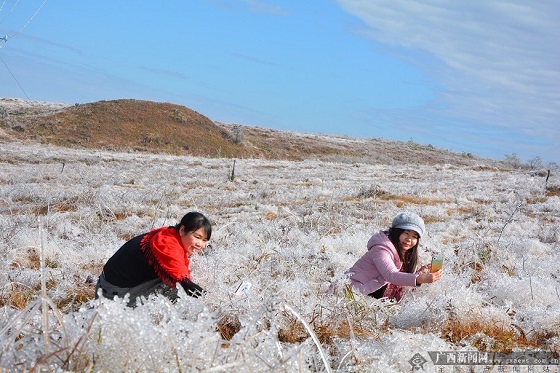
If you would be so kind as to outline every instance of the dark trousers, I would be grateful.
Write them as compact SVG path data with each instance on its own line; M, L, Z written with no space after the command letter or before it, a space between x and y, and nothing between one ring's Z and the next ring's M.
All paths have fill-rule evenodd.
M387 284L382 287L374 292L368 294L368 296L370 296L374 298L378 299L382 298L385 290L387 288Z
M163 284L163 282L158 278L146 282L131 288L124 288L118 287L108 282L105 278L104 274L102 273L97 284L95 297L97 300L99 292L105 298L113 299L116 296L122 298L127 294L129 295L128 306L135 306L137 298L142 296L147 297L151 294L161 294L174 301L178 298L177 289L173 289Z

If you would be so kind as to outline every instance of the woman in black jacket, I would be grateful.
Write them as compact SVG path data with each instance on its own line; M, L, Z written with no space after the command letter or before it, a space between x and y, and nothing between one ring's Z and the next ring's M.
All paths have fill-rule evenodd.
M203 214L196 212L188 212L176 226L162 227L135 237L128 241L107 261L99 278L96 290L96 299L99 295L112 299L116 296L123 297L129 293L129 305L134 306L138 297L158 293L162 294L173 300L177 298L176 284L180 283L187 294L196 297L203 293L203 289L191 281L189 256L204 248L211 236L212 227L209 221Z

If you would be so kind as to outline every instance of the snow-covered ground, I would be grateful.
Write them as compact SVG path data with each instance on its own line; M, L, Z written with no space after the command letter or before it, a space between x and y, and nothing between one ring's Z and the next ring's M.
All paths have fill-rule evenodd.
M12 112L22 112L26 113L41 112L50 112L62 109L71 105L64 103L42 101L35 101L27 100L16 98L12 98L0 97L0 107L7 111Z
M0 268L0 367L20 371L43 367L55 371L176 371L297 372L301 371L388 372L410 371L413 355L427 359L424 368L433 369L429 351L560 350L560 242L560 198L545 193L545 178L522 171L506 171L488 167L424 166L394 166L358 163L298 162L237 159L232 180L233 160L79 150L6 142L0 144ZM210 247L192 259L193 280L209 292L200 299L184 297L175 304L155 298L132 310L121 302L91 300L95 282L105 261L129 238L155 227L175 224L185 212L201 211L211 219L214 229ZM444 277L439 283L418 287L397 304L344 293L344 272L364 253L367 240L374 233L389 226L392 218L404 209L416 212L425 219L428 233L421 243L421 262L428 262L432 252L444 254ZM241 328L228 342L215 330L219 320L232 315L240 320ZM232 294L246 280L253 285L245 298ZM320 344L300 322L307 322ZM547 185L560 182L554 172ZM42 286L47 296L40 298Z

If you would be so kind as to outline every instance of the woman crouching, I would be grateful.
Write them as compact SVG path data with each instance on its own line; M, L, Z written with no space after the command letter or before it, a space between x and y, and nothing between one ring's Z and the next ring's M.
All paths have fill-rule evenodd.
M203 293L203 289L191 281L190 264L189 257L205 247L211 236L212 228L210 222L203 214L196 212L188 212L176 226L162 227L135 237L128 241L107 261L99 278L96 290L96 299L99 295L112 299L116 296L122 298L129 293L128 306L135 306L137 298L141 296L147 297L151 294L162 294L174 301L178 298L176 284L180 284L188 295L197 297Z
M349 276L350 284L352 288L377 299L385 297L400 300L404 291L405 286L414 287L426 283L432 283L442 278L442 269L433 273L425 272L431 265L422 266L417 272L418 248L420 239L425 233L425 225L423 219L411 212L402 212L393 219L391 226L387 231L381 231L373 235L369 240L367 244L368 251L346 272Z

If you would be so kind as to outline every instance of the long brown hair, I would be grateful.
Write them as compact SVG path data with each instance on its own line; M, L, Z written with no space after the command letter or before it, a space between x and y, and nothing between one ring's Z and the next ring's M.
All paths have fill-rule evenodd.
M415 246L408 250L403 250L400 244L399 237L406 230L398 228L389 228L388 238L393 244L396 249L400 259L403 263L403 267L401 270L408 273L413 273L415 272L418 259L418 247L420 242L420 238Z

